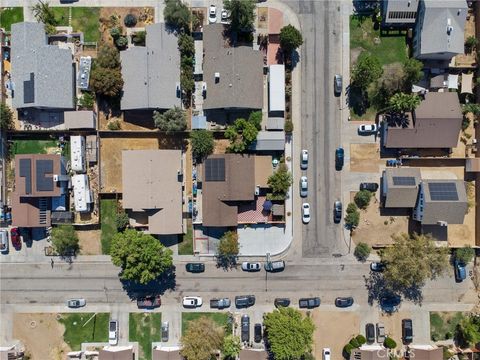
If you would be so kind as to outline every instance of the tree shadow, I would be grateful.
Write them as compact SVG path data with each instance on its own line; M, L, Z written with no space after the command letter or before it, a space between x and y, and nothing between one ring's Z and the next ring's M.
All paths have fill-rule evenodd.
M351 109L357 116L361 116L366 113L369 106L368 95L367 97L367 92L358 87L354 86L350 86L348 90L348 104Z
M162 295L168 290L172 291L176 290L176 278L175 273L176 269L174 265L172 267L161 275L156 279L146 284L140 284L140 283L128 280L121 280L124 289L131 300L135 300L141 298L152 295L154 296L158 295Z
M217 254L216 259L217 265L216 263L217 268L220 268L224 270L224 271L228 271L233 269L237 269L238 263L237 264L238 256L218 256Z
M409 127L410 123L410 119L408 115L404 113L389 112L389 113L384 114L384 119L390 127L407 128Z

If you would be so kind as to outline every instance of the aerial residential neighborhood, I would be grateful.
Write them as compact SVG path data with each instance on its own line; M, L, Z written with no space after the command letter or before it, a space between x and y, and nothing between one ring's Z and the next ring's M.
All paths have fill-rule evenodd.
M472 360L480 358L480 273L476 258L480 242L480 153L476 136L480 117L479 63L480 2L468 0L1 0L0 5L0 360L209 360L214 359L271 360Z

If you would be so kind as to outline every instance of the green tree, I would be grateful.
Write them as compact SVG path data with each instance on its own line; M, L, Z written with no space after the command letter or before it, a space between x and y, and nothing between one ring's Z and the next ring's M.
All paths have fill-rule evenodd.
M361 190L355 194L354 201L358 208L363 209L364 209L369 205L372 195L371 191L365 190Z
M178 47L181 54L183 56L193 57L195 53L194 39L191 35L184 33L183 33L178 36Z
M127 27L134 27L137 23L137 19L135 15L131 14L127 14L124 19L124 25Z
M206 360L210 360L214 358L217 351L221 349L224 339L224 329L209 317L203 316L199 318L188 322L188 327L184 334L181 338L180 342L182 346L180 353L185 359Z
M44 2L40 0L35 4L31 8L32 12L34 16L37 21L42 23L47 26L54 27L58 25L58 23L55 17L55 14L52 8L50 7L48 2ZM51 32L46 31L49 33Z
M105 68L97 66L94 66L91 73L90 78L90 87L95 93L109 97L114 97L119 95L122 91L124 82L123 81L120 69L116 68Z
M193 92L195 84L193 74L193 70L194 69L191 68L187 69L182 69L182 71L180 77L180 84L182 91L184 91L187 95L188 96Z
M236 32L249 32L253 31L254 27L255 15L255 11L256 5L254 0L224 0L224 8L229 12L230 16L230 21L229 27L231 31Z
M480 104L474 103L467 103L469 104L464 104L462 107L462 113L464 114L471 113L477 116L480 115Z
M480 316L473 314L469 315L469 316L462 318L456 328L456 338L461 346L474 346L480 342Z
M391 337L388 336L385 338L384 345L387 349L395 349L397 345L395 341Z
M239 253L238 233L231 231L227 231L220 239L217 249L217 261L220 266L227 267L233 266L236 264L236 260Z
M302 314L299 310L289 307L281 307L272 312L264 315L264 325L271 351L276 360L284 360L301 359L302 356L312 350L313 338L315 327L311 318Z
M98 52L97 57L94 61L94 65L104 68L110 68L112 69L119 68L121 63L120 58L119 51L115 47L106 44L102 44L99 48Z
M358 260L363 262L366 261L369 256L371 252L371 247L367 244L363 242L361 242L355 247L354 254L354 255L357 259Z
M404 76L403 74L404 90L410 93L412 85L416 83L422 79L423 75L422 68L423 70L423 63L415 58L408 58L403 65L403 70Z
M403 113L407 112L412 111L420 104L420 98L417 94L395 93L389 100L389 105L392 111L399 113Z
M281 28L279 38L280 36L280 46L286 53L290 53L299 47L303 44L303 40L301 32L296 28L292 25L289 24Z
M230 152L234 152L237 153L245 151L252 142L256 139L258 132L257 127L253 123L246 120L242 118L236 119L233 125L228 126L225 132L225 137L230 140L230 146L226 149Z
M289 189L293 182L292 174L288 171L288 167L285 163L281 163L278 167L274 174L269 177L267 182L272 191L274 195L279 195L285 197Z
M241 348L241 341L239 337L231 334L226 336L225 337L223 343L223 351L222 349L223 358L227 360L232 360L236 359L240 352Z
M353 69L352 76L352 83L354 86L364 90L366 90L370 84L378 80L382 76L383 72L382 67L378 58L364 51L359 56L355 65Z
M11 109L10 109L8 105L1 103L0 104L0 129L5 130L9 130L13 128L13 113Z
M75 255L80 249L78 236L73 226L71 225L58 225L60 226L53 227L51 233L51 240L54 247L57 253L61 255Z
M471 53L476 47L478 44L478 42L475 36L470 36L466 39L465 44L465 49L467 53Z
M112 27L110 30L110 34L112 38L116 40L117 39L122 35L122 28L120 27Z
M255 111L250 113L248 121L256 125L257 130L261 130L261 125L263 117L262 111Z
M353 229L357 227L359 223L360 218L360 214L357 207L355 203L349 203L346 210L345 223L350 229Z
M474 258L475 254L475 250L469 246L464 246L466 247L455 249L455 257L456 259L464 264L468 264Z
M129 217L127 213L123 210L117 212L115 219L117 230L122 231L129 226Z
M190 133L191 144L192 148L192 154L195 159L201 160L213 152L214 148L214 140L212 132L205 130L195 130Z
M284 129L287 134L291 134L293 132L294 126L292 120L287 118L285 121Z
M431 235L419 235L415 233L411 236L407 234L403 233L398 235L393 235L394 244L390 247L385 248L381 253L382 262L386 264L386 269L383 273L387 288L395 290L400 289L409 289L418 287L422 287L427 279L434 279L443 274L449 264L448 257L448 249L444 248L436 247Z
M89 91L84 91L82 94L82 96L78 98L78 102L77 103L80 108L87 109L93 109L94 104L95 100L95 97L93 93Z
M189 32L190 27L191 15L190 11L187 5L180 0L165 0L164 14L164 18L167 25L176 29L183 31Z
M187 126L186 117L185 111L180 108L176 106L175 107L164 112L154 111L153 120L154 118L155 125L159 130L164 131L168 133L177 131L181 131L185 130Z
M121 267L120 279L132 281L142 284L145 284L156 279L161 275L172 268L173 262L172 255L172 251L164 246L159 240L148 234L131 229L127 229L122 233L116 233L112 239L110 255L114 265Z

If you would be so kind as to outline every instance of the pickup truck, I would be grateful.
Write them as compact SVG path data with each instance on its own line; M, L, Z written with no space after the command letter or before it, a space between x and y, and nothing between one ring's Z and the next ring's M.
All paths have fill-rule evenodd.
M231 305L230 299L228 298L216 299L218 298L214 298L210 300L210 307L213 308L220 309L229 308Z

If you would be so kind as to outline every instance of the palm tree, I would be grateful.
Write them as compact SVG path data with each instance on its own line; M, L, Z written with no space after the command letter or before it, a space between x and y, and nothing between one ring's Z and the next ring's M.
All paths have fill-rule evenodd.
M396 113L401 113L403 114L407 112L412 111L420 104L420 98L417 94L395 93L389 100L389 106L390 110Z

